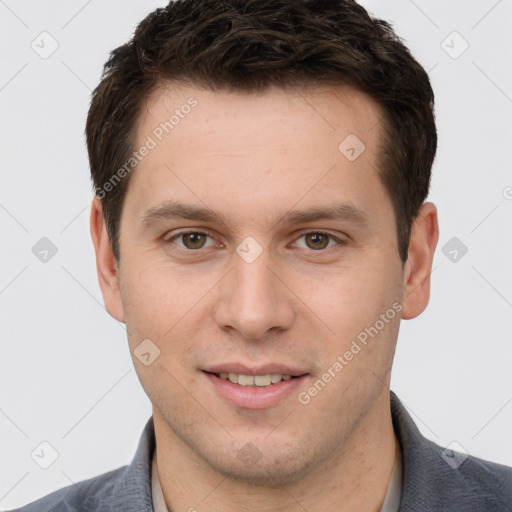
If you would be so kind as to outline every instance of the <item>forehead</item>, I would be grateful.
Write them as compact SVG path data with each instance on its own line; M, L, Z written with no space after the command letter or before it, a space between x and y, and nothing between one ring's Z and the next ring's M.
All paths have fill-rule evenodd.
M286 122L297 131L296 121L310 120L307 125L302 125L309 132L320 129L334 131L341 136L348 127L363 138L370 139L370 132L378 133L382 126L378 126L385 117L381 106L367 94L348 84L338 85L319 84L315 85L272 87L256 92L247 92L222 89L214 91L172 82L163 82L145 98L142 105L137 129L137 135L139 140L157 128L160 123L170 121L172 128L164 133L169 135L193 109L195 122L236 121L245 118L251 121L244 129L248 131L266 120L272 122L276 120ZM188 108L189 103L195 103L201 108ZM179 131L184 131L187 127L182 125ZM198 123L193 126L198 129Z
M382 111L370 97L350 86L325 86L313 88L273 88L257 93L203 90L183 85L165 84L145 100L138 123L136 149L151 144L151 149L139 163L131 178L129 190L130 202L139 212L153 208L166 201L173 200L205 206L233 218L239 214L248 217L257 212L267 211L270 219L275 212L288 211L295 205L315 207L322 203L348 202L360 209L378 210L379 203L386 200L378 175Z

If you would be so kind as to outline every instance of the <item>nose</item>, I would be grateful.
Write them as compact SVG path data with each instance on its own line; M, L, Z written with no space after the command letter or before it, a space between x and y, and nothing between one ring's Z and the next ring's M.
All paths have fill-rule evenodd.
M222 281L219 288L220 295L217 301L215 311L215 320L218 326L224 330L236 331L246 340L264 340L271 334L289 329L293 323L295 316L295 311L292 303L293 295L284 283L278 268L267 255L269 251L264 251L256 260L249 263L237 254L233 254L233 268Z

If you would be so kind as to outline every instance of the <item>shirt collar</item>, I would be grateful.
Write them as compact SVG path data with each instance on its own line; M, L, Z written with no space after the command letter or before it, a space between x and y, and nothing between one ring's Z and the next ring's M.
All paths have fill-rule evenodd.
M394 463L385 498L380 512L399 512L402 492L402 456L399 442L396 440L396 446Z
M154 512L168 512L165 502L164 498L163 493L159 479L157 466L156 459L156 451L155 451L152 458L152 469L151 484L152 492L153 506Z

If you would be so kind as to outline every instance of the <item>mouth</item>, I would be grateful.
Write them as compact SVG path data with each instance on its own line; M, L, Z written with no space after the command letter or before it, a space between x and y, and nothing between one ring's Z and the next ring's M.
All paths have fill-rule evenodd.
M233 373L223 372L216 373L210 372L204 372L215 376L220 379L228 381L234 384L237 384L241 386L252 387L266 387L274 385L284 381L300 378L300 376L295 376L287 374L276 374L250 375Z
M282 403L286 398L292 396L311 374L306 372L279 365L268 365L257 368L249 368L245 366L236 364L229 364L201 371L210 382L215 394L236 407L248 409L266 409L276 407Z

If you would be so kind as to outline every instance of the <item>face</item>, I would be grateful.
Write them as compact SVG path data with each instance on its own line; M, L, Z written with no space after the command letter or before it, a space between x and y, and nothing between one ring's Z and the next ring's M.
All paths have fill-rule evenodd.
M149 97L139 123L137 148L151 146L130 178L120 226L120 260L114 286L103 285L107 306L112 315L126 323L130 348L138 376L153 405L155 424L199 463L215 472L254 482L267 481L269 473L280 475L280 482L292 482L317 469L342 450L376 408L389 398L389 376L398 331L407 274L399 257L394 214L391 202L378 176L381 110L369 97L348 86L291 92L274 88L258 94L201 91L195 88L167 87Z

